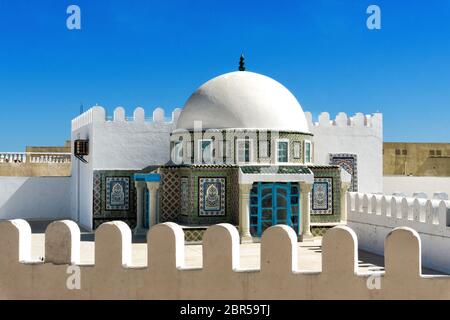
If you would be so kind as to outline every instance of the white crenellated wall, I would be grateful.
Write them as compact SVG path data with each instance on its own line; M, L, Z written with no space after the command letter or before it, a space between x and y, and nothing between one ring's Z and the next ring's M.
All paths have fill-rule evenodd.
M310 112L305 112L308 124L311 131L314 135L314 158L315 164L328 165L330 154L357 154L358 178L358 192L382 192L383 188L383 134L382 113L377 113L368 116L361 113L350 116L342 112L337 115L334 119L331 119L329 113L325 112L321 113L317 119L313 119Z
M383 192L386 194L400 193L404 193L408 196L412 196L416 193L425 193L426 197L432 199L436 193L445 193L450 194L450 177L429 177L407 176L383 176Z
M83 131L84 128L88 127L91 134L90 143L91 160L93 169L116 169L139 170L150 165L161 165L165 163L169 160L170 150L170 134L173 130L180 113L182 109L175 109L169 119L165 118L164 110L160 108L154 110L151 118L146 117L144 109L139 107L135 109L132 117L127 117L123 108L121 107L116 108L112 117L106 116L105 111L102 107L94 107L72 121L72 131L73 135Z
M72 120L72 142L77 139L89 139L89 156L85 157L88 163L82 163L73 156L72 161L72 181L71 185L72 191L71 216L73 220L77 221L86 228L92 229L93 176L94 170L140 170L151 165L164 165L170 158L170 133L175 128L181 109L175 109L172 113L170 118L166 119L163 109L159 108L154 110L151 117L147 117L143 108L138 107L134 111L132 116L127 117L124 108L120 107L116 108L112 116L107 116L104 107L95 106L76 118Z
M127 224L120 221L104 223L95 231L95 265L80 265L80 231L77 225L71 221L57 221L50 224L45 233L45 261L35 261L30 258L32 242L31 228L25 220L0 221L0 299L90 299L209 300L248 300L387 299L450 299L450 277L439 275L421 276L421 237L411 228L398 228L389 233L386 238L385 271L373 271L359 272L358 267L358 240L353 230L345 226L336 227L327 231L322 240L322 268L320 272L298 270L297 236L292 228L282 225L273 226L263 232L260 246L261 250L260 269L250 270L241 268L239 236L238 230L233 225L223 224L211 226L205 232L202 245L203 264L201 268L188 268L185 264L185 247L183 229L174 223L166 223L153 226L147 234L147 254L149 258L145 266L135 267L131 258L132 233Z
M357 234L361 248L380 255L384 255L384 240L387 234L397 227L411 227L420 234L422 241L422 252L423 266L443 272L450 273L450 260L446 253L450 252L450 201L435 199L430 200L422 198L401 197L376 194L348 193L348 224Z

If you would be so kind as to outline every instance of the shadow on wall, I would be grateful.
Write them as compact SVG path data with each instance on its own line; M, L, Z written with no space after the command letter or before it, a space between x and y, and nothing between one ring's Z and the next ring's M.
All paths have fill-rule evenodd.
M431 176L446 177L450 176L450 158L446 157L441 158L429 158L420 166L415 174L417 176Z
M41 220L62 219L70 217L70 177L0 177L0 219L15 219L19 218L28 219Z

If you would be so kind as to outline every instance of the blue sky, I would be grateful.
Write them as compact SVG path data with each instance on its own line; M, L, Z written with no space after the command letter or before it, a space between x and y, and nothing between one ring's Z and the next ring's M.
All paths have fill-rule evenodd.
M79 113L80 106L102 105L111 113L115 106L124 106L130 115L135 106L142 106L149 112L159 105L169 112L174 108L182 106L192 92L202 83L219 74L236 70L240 53L245 52L247 70L265 74L283 83L298 99L305 110L317 113L327 111L333 116L342 110L348 113L381 111L384 115L385 141L413 141L450 142L450 0L393 1L336 0L258 1L187 1L39 0L0 0L0 151L22 151L26 145L58 145L70 137L70 120ZM366 8L371 4L379 4L382 14L382 30L371 31L366 28ZM74 3L81 8L81 30L67 30L66 25L66 8Z

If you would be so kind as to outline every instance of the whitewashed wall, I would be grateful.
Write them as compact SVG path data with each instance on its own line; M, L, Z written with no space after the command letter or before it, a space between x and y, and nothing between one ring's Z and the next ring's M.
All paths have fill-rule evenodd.
M93 143L93 138L94 122L102 122L105 118L105 110L100 107L94 107L73 120L72 121L72 131L71 135L72 145L72 163L71 186L71 216L72 220L76 221L86 229L92 229L93 195L93 158L94 150L92 149ZM89 139L89 156L85 157L88 163L83 163L73 156L73 142L78 139Z
M63 219L70 218L70 177L0 177L0 219L17 219L17 218L38 220L53 219Z
M372 193L382 192L383 184L382 176L383 174L383 160L382 153L383 147L382 114L378 113L371 115L366 115L359 113L351 117L348 116L344 113L339 113L335 119L330 119L330 115L326 112L321 113L317 121L313 121L311 113L305 112L311 132L314 134L314 160L316 164L328 165L330 154L348 153L357 155L358 169L358 192L374 192Z
M386 194L400 193L404 193L408 196L411 196L415 193L425 193L431 199L435 193L442 192L450 194L450 177L424 177L402 176L383 176L383 192Z
M155 109L150 118L146 117L144 109L140 108L135 109L132 116L127 117L122 107L116 108L112 117L107 116L104 108L97 106L92 108L72 121L72 142L77 139L89 139L89 155L86 159L88 163L82 163L76 158L72 158L72 181L71 186L72 194L71 217L87 229L92 229L93 195L93 174L95 170L140 170L151 165L162 165L170 160L170 134L174 128L181 109L175 109L170 119L166 119L163 109L159 108Z
M438 200L431 200L416 198L356 193L349 193L348 200L348 226L354 230L358 237L358 241L361 249L384 256L384 241L386 237L395 227L410 227L418 232L422 241L422 258L423 266L450 274L450 259L448 254L450 247L450 201Z

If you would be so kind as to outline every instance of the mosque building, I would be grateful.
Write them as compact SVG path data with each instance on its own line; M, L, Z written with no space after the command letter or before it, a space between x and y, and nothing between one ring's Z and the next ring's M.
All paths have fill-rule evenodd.
M175 222L184 227L187 241L198 241L208 226L219 223L230 223L239 228L242 242L257 241L265 229L276 224L284 224L293 228L301 241L310 239L313 233L346 221L346 193L349 189L357 192L359 179L376 189L381 160L381 115L358 115L348 118L342 113L333 122L326 113L321 115L318 123L313 123L311 114L306 114L293 94L280 83L264 75L246 71L241 58L240 70L215 77L198 88L189 98L182 109L175 109L171 119L165 119L162 109L155 110L152 121L148 121L142 108L136 109L132 118L126 118L124 108L117 108L112 119L107 117L103 108L97 106L72 121L72 137L75 155L72 176L72 217L88 229L94 229L104 222L114 220L123 220L138 232L162 222ZM370 175L358 175L359 160L367 160L367 167L374 167Z

